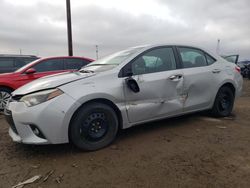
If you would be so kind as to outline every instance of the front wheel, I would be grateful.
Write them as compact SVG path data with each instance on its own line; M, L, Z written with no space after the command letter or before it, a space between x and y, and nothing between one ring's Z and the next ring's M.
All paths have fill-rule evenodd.
M11 92L12 92L10 89L2 87L0 87L0 111L3 111L7 104L7 103L11 96Z
M220 88L216 96L215 101L213 107L211 111L214 116L219 117L225 117L230 115L232 111L234 103L234 98L235 100L234 94L231 88L227 87L228 86L224 86Z
M118 120L115 112L110 106L100 103L90 103L83 106L77 113L74 117L69 129L69 134L71 142L80 149L85 150L91 151L100 149L108 145L115 139L118 129Z

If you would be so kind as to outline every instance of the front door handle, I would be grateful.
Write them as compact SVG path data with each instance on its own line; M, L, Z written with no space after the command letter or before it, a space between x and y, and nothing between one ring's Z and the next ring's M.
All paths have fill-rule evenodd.
M172 81L179 81L182 77L182 75L173 75L168 78Z
M214 73L220 73L222 71L219 69L215 69L211 71Z

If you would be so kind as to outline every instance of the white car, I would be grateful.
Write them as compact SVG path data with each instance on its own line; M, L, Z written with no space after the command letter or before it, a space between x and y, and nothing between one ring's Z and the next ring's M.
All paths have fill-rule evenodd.
M78 72L57 74L36 80L14 91L5 111L6 118L10 125L9 133L14 141L29 144L58 144L71 142L82 150L96 150L107 146L115 139L118 129L123 129L142 123L199 111L208 110L217 117L229 116L233 108L235 98L241 94L243 80L240 74L240 68L216 55L195 47L179 45L146 45L127 49L91 63L83 68Z

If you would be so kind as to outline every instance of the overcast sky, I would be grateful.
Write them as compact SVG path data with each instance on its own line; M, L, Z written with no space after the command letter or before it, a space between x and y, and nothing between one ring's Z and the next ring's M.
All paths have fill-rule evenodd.
M145 44L168 43L175 43L194 44L216 52L217 40L220 39L220 54L240 54L241 59L250 59L250 0L132 0L71 0L73 33L73 39L74 55L90 57L95 58L95 45L99 45L99 57L128 47ZM43 56L67 55L67 40L65 0L0 0L0 53L20 53L20 48L23 54L32 54Z

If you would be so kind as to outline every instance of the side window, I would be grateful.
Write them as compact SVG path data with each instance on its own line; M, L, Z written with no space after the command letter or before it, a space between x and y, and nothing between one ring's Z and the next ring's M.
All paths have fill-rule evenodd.
M51 71L64 70L64 66L63 61L62 59L49 59L51 60L46 60L39 63L32 68L36 69L37 72L44 72Z
M66 58L68 59L64 59L65 65L65 69L79 69L87 64L89 62L85 62L84 60L73 58Z
M15 65L18 69L19 68L27 64L25 60L26 59L20 58L16 58L15 61Z
M198 67L207 66L207 64L205 56L203 52L203 51L197 49L185 47L180 47L178 48L180 53L183 64L183 68L187 68Z
M0 58L0 68L13 68L14 66L14 58Z
M176 69L176 63L173 51L174 50L170 47L166 47L164 48L160 48L152 50L140 56L134 61L132 63L132 69L133 75L145 74L150 73L165 71Z
M212 57L210 55L206 54L206 56L207 64L210 65L216 62L216 60Z

